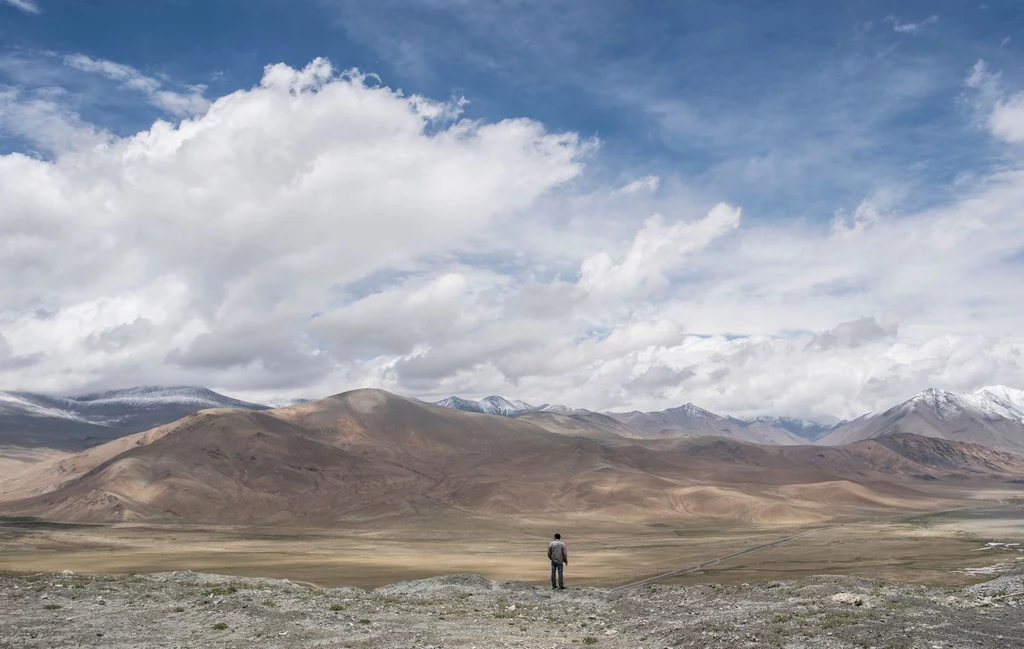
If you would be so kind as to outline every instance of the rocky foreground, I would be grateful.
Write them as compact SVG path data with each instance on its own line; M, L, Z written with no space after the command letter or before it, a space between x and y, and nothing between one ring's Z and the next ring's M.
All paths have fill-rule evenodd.
M827 576L740 586L649 586L627 591L575 588L555 592L520 582L494 583L475 575L458 575L390 585L370 592L346 588L325 590L291 582L178 572L139 576L86 576L71 574L0 575L0 648L65 647L165 648L178 647L301 648L320 647L385 648L500 647L558 648L585 645L614 648L718 647L853 648L993 648L1024 647L1024 596L1000 597L1024 591L1024 571L964 589L936 589L845 577Z

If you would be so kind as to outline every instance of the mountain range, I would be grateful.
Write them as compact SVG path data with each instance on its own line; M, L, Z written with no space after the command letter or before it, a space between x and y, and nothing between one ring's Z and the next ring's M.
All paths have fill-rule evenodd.
M959 486L976 483L1005 489L1024 475L1024 457L977 445L900 433L831 448L808 445L762 445L716 436L604 441L551 431L520 417L498 417L446 408L376 390L363 389L277 410L215 408L200 411L168 424L105 443L76 454L41 462L14 476L0 479L0 511L7 515L82 522L137 521L254 524L296 523L334 526L346 520L406 519L411 516L471 516L550 515L638 521L667 518L722 518L760 522L808 523L887 508L922 509L946 506L945 492L928 490L936 481Z
M783 444L803 444L807 439L791 429L803 432L804 428L792 424L800 420L781 418L762 418L746 420L720 416L691 404L656 412L602 413L559 405L534 406L525 402L492 395L479 400L466 399L454 396L438 401L436 405L462 411L511 417L529 417L543 426L544 421L555 421L550 417L542 417L540 413L552 413L560 416L561 427L572 421L587 419L593 422L600 416L602 428L627 438L650 438L709 435L728 437L758 443ZM819 426L807 421L809 430L817 431ZM615 426L609 420L618 421L619 425Z
M596 413L586 410L552 406L535 407L521 401L512 401L495 396L476 401L452 397L436 404L466 411L520 417L548 409L561 409L567 417L577 419L584 415L604 414L627 427L619 435L646 439L705 436L716 436L762 444L801 445L810 442L824 446L845 444L901 432L984 445L994 449L1024 452L1024 391L1002 386L988 386L973 392L959 393L931 388L882 413L869 413L854 420L828 425L798 418L763 416L745 419L719 415L690 403L674 408L653 412Z
M745 419L719 415L690 403L661 411L604 413L560 405L535 405L494 395L476 401L452 396L434 405L474 414L517 418L550 431L610 442L644 439L715 436L761 444L792 445L842 445L901 432L984 445L994 449L1024 452L1024 391L1002 386L991 386L963 394L931 388L888 410L831 425L795 418L762 416ZM255 403L235 399L202 387L139 387L78 396L55 396L23 392L0 392L0 447L41 448L75 451L175 421L193 412L209 408L231 408L256 411L307 403L303 399L283 399L268 403Z

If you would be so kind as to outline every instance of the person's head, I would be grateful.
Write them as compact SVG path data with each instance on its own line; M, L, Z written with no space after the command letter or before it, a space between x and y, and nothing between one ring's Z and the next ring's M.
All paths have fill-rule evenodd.
M554 535L554 539L556 540L560 540L561 538L560 534L559 533L555 533Z

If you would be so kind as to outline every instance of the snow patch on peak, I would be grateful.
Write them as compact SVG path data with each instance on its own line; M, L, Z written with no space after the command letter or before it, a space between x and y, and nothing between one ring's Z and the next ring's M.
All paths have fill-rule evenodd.
M688 417L695 418L720 419L724 419L723 417L699 407L692 403L687 403L679 407L669 409L665 412L670 412L683 414Z
M436 402L435 405L447 408L468 412L484 413L483 407L476 401L461 398L453 396Z
M591 412L587 409L573 408L567 406L555 404L546 404L539 407L537 410L543 412L551 412L556 414L569 416L576 415L588 414Z
M1014 408L1024 412L1024 390L1015 389L1000 385L987 386L980 389L974 393L976 395L987 394L1013 406Z
M932 410L940 419L949 420L968 414L988 419L1003 418L1024 423L1024 391L1002 386L989 386L973 392L959 393L933 388L928 388L896 408L901 412L908 412L923 407Z
M474 412L508 417L535 411L539 409L521 400L510 400L497 395L492 395L479 400L471 400L453 396L434 403L435 405L467 412Z
M519 400L511 401L500 396L494 395L483 398L478 402L487 414L496 414L504 416L508 416L536 410L536 408L531 405Z
M107 406L111 405L141 407L151 407L175 404L193 406L197 408L230 407L251 407L255 405L225 396L204 387L192 386L141 386L85 395L73 398L73 401L82 406Z
M34 399L32 395L12 393L0 391L0 414L11 415L22 415L34 417L47 417L72 420L85 421L79 414L58 405L67 400L58 398L51 398L42 402L38 399Z

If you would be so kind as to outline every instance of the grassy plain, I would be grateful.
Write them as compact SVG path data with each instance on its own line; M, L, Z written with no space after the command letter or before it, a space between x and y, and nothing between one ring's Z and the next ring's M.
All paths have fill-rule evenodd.
M0 523L0 569L24 572L70 570L81 573L139 573L185 569L233 575L285 578L330 586L348 585L366 587L442 574L473 572L497 580L520 580L542 583L547 579L546 544L551 532L559 529L570 546L567 579L577 585L614 585L713 559L809 528L722 521L668 521L637 524L579 520L569 523L537 519L494 519L471 516L447 515L375 523L363 521L332 528L129 525L73 525L10 521ZM1000 506L978 511L952 513L902 521L863 520L820 532L673 579L667 583L725 582L734 583L793 578L810 574L846 574L941 586L965 584L979 579L957 571L1024 559L1024 554L1011 550L978 551L985 541L1024 542L1020 507Z

